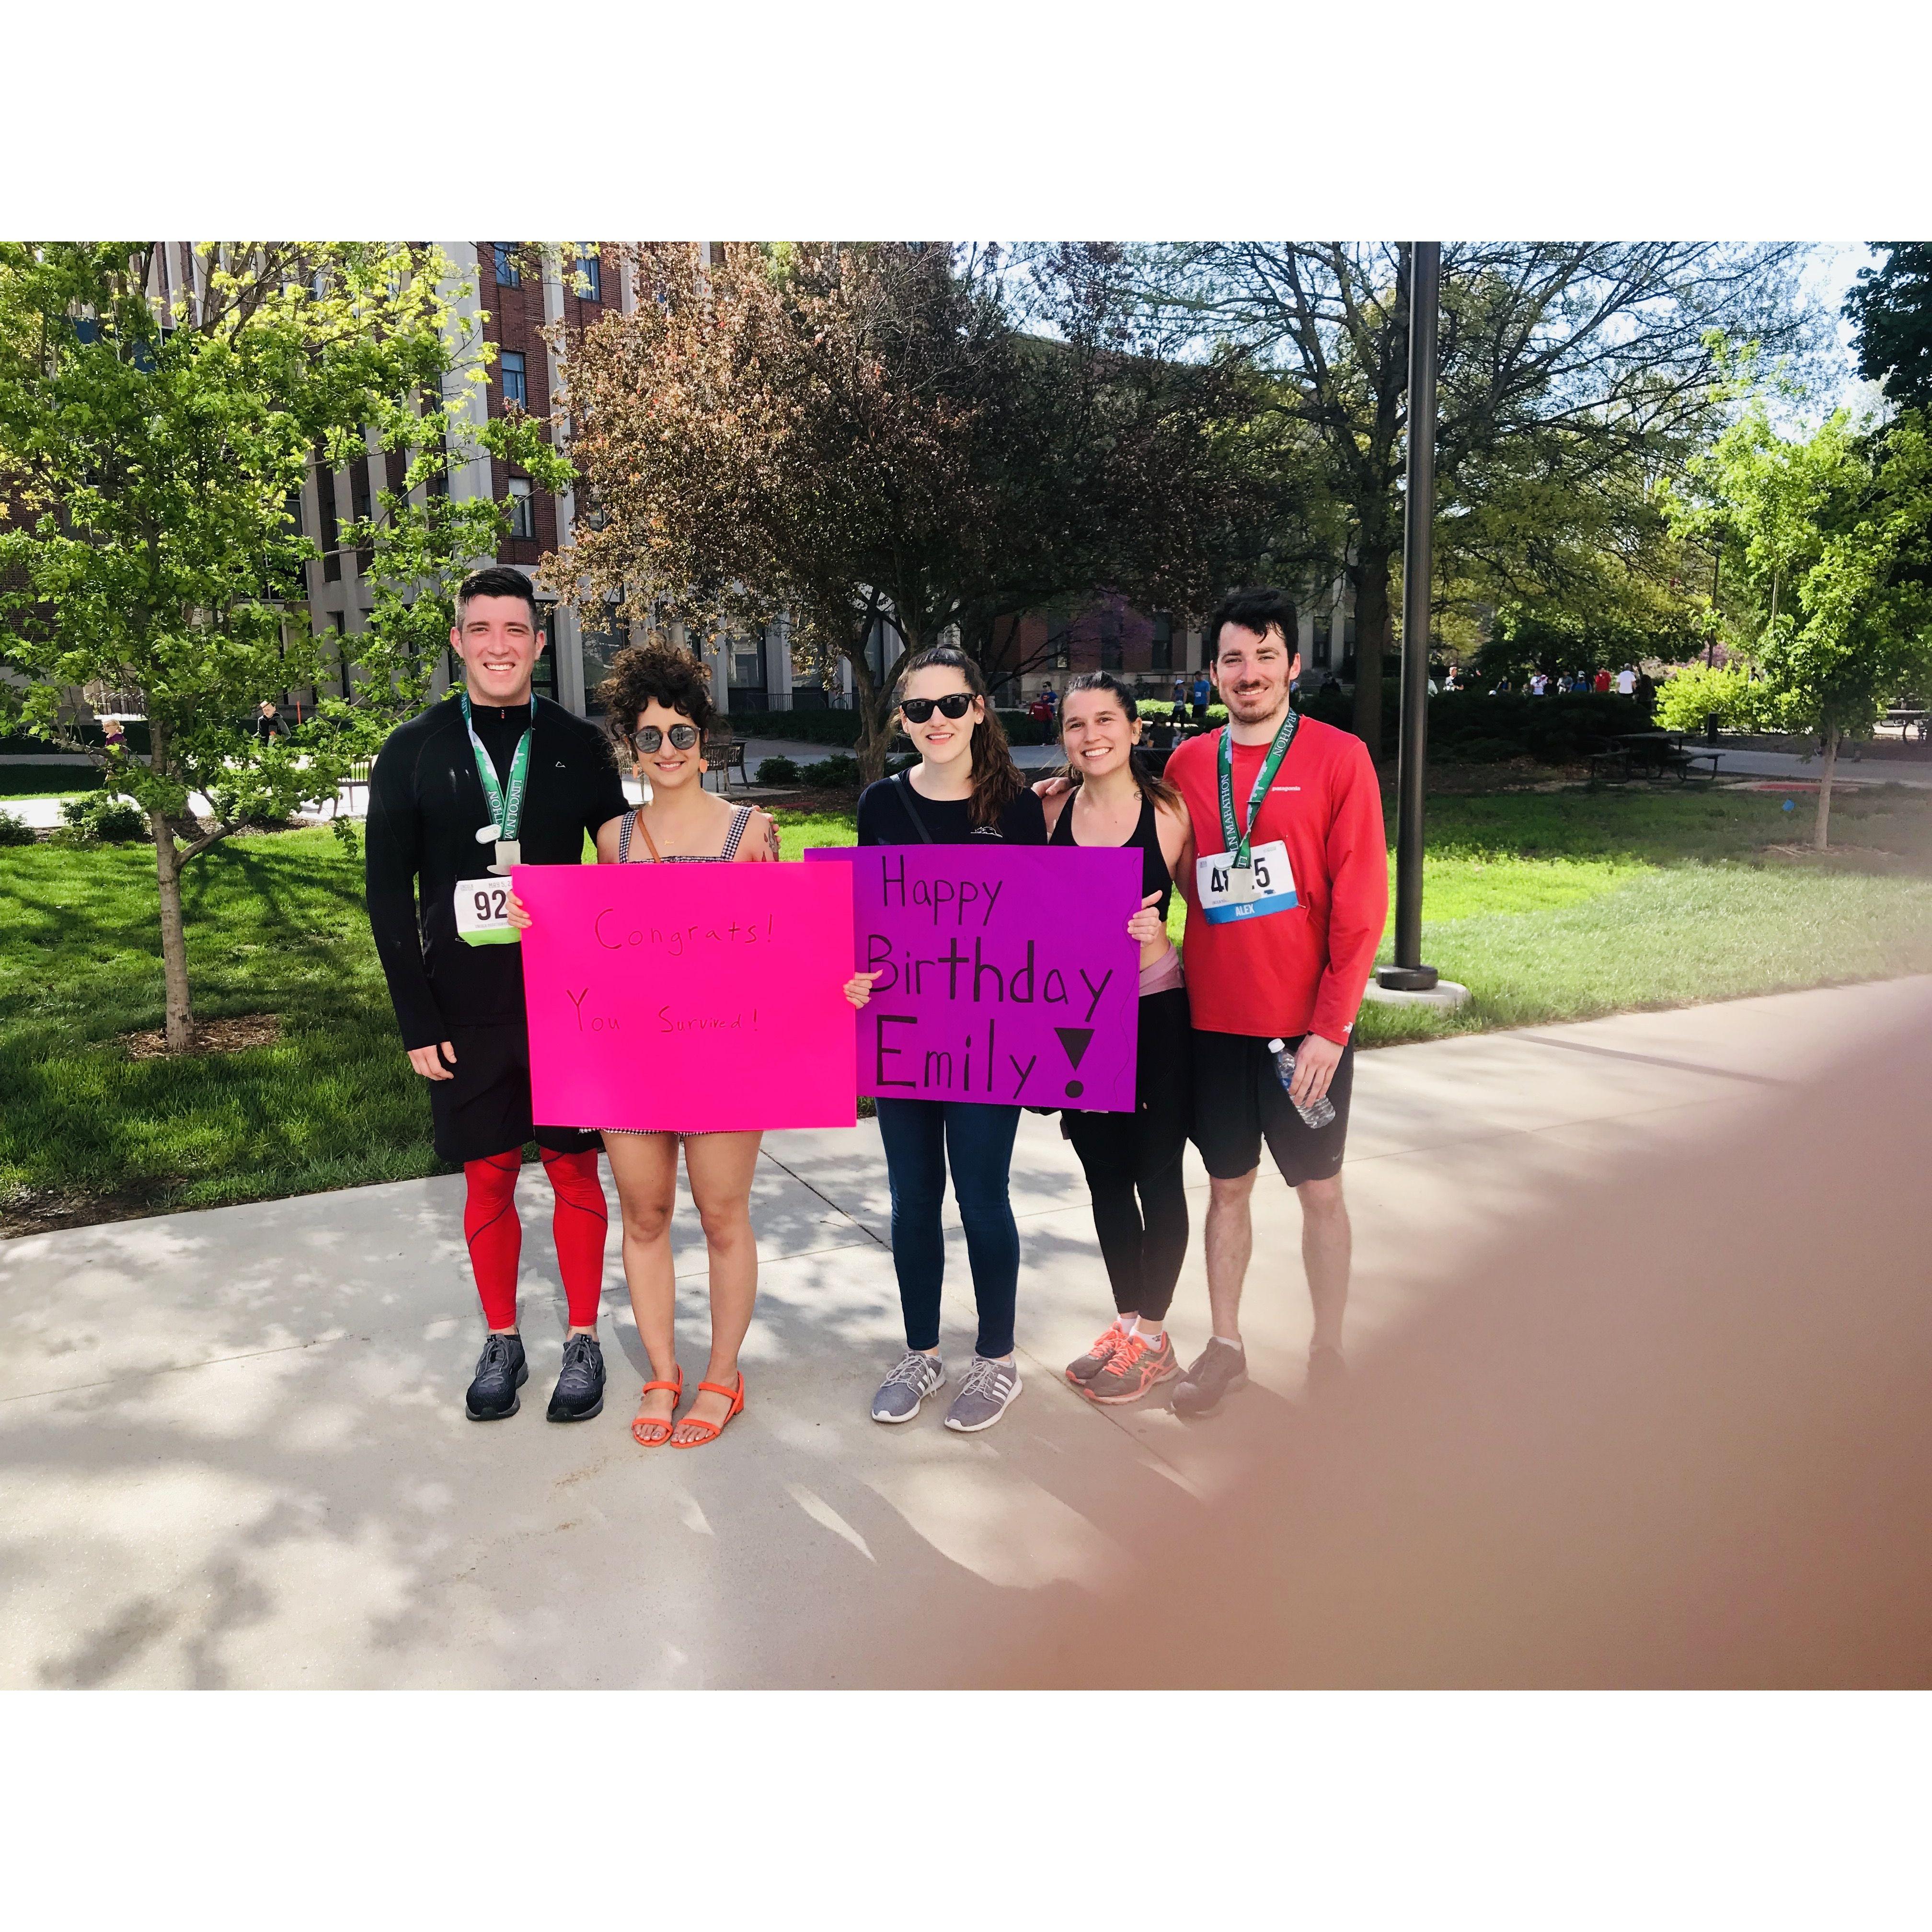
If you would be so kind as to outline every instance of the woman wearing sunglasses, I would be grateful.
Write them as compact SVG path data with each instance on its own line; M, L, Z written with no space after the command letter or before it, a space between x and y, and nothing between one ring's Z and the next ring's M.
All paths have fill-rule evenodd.
M652 1367L631 1428L640 1444L688 1448L712 1442L745 1405L738 1352L754 1310L758 1259L748 1202L762 1136L758 1132L689 1132L674 1120L650 1131L602 1130L622 1212L623 1262L634 1318ZM597 696L606 706L612 736L630 756L646 802L598 829L598 862L609 864L768 862L779 857L776 828L768 815L748 806L735 806L703 788L703 735L714 713L708 679L700 663L683 651L651 644L621 650ZM689 1186L704 1229L708 1254L712 1334L709 1365L688 1414L676 1420L684 1384L674 1348L675 1280L670 1235L681 1142ZM531 923L520 901L511 898L510 917L521 928Z
M871 1414L879 1423L908 1423L947 1378L938 1351L944 1245L940 1216L949 1166L964 1228L979 1317L975 1355L944 1421L954 1431L976 1432L996 1423L1022 1388L1012 1354L1019 1241L1008 1195L1010 1160L1020 1110L1017 1106L883 1097L874 1102L890 1176L892 1252L905 1325L907 1353L874 1394ZM862 845L995 841L1042 845L1047 838L1042 806L1018 771L978 666L961 651L938 647L909 657L898 672L898 721L920 758L916 766L868 787L859 801L856 842ZM848 992L862 1006L875 975L858 974Z

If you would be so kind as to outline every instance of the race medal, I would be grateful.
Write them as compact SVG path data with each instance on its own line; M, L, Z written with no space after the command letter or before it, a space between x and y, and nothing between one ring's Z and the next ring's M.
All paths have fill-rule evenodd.
M470 698L466 692L461 694L460 704L478 777L492 819L475 833L478 844L495 843L495 862L488 869L497 876L506 876L512 868L521 862L519 833L530 759L532 730L527 728L520 736L513 755L508 789L500 784L489 755L476 735L472 722ZM536 716L536 700L533 694L530 701L532 726Z
M1200 856L1196 861L1196 895L1204 916L1209 924L1222 924L1294 910L1299 902L1284 841L1273 841L1252 848L1250 866L1238 866L1229 851Z
M520 944L520 934L509 922L508 915L508 885L487 879L459 880L454 890L453 908L458 934L465 944L477 946Z
M495 862L489 868L492 872L500 875L507 876L512 868L521 863L520 843L518 840L498 838L495 844Z

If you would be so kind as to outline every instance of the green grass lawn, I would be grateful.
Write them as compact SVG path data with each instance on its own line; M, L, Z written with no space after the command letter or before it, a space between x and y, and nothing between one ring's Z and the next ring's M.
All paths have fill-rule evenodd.
M362 910L360 862L320 830L232 839L190 867L187 893L190 967L199 1018L279 1013L280 1042L224 1057L130 1060L118 1036L161 1024L152 848L0 849L0 1230L52 1218L204 1206L435 1172L423 1090L403 1058ZM1809 808L1786 817L1776 795L1736 792L1513 794L1431 800L1424 957L1476 991L1472 1006L1453 1016L1366 1006L1360 1031L1365 1043L1932 970L1932 795L1893 790L1845 795L1834 808L1834 832L1846 848L1822 863L1765 849L1804 836ZM853 838L850 812L782 814L784 856Z

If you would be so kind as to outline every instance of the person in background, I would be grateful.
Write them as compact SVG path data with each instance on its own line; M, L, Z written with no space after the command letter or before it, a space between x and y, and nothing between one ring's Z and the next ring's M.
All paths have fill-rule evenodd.
M906 1352L874 1394L870 1414L881 1424L908 1424L947 1378L938 1348L945 1247L941 1210L949 1171L964 1230L979 1319L974 1360L944 1420L954 1432L977 1432L998 1422L1022 1388L1013 1352L1019 1243L1008 1186L1019 1106L881 1096L874 1102L891 1195L891 1243L904 1323ZM861 847L932 843L1044 844L1047 834L1041 803L1016 768L978 664L962 652L943 646L908 656L898 670L898 721L920 755L919 764L868 787L858 802L857 842ZM859 974L848 994L862 1007L877 974Z
M1530 694L1540 697L1546 694L1548 681L1545 674L1540 669L1532 671L1529 680Z
M1442 689L1444 693L1453 693L1459 688L1458 679L1458 667L1453 662L1448 666L1442 683Z
M1138 848L1142 854L1143 904L1127 925L1141 951L1135 1109L1127 1113L1063 1109L1062 1128L1078 1155L1088 1183L1096 1231L1114 1300L1115 1318L1087 1352L1066 1366L1066 1378L1089 1399L1102 1405L1131 1402L1180 1372L1164 1322L1187 1247L1189 1220L1182 1167L1191 1109L1190 1018L1180 958L1165 925L1173 883L1191 863L1192 833L1185 802L1172 786L1142 770L1133 751L1142 734L1136 702L1117 678L1103 670L1076 678L1066 693L1060 730L1072 790L1057 794L1046 805L1051 845Z
M273 737L288 736L286 728L273 700L264 700L259 704L255 728L258 742L265 745Z
M1618 673L1616 680L1616 688L1619 694L1628 696L1634 694L1636 682L1636 673L1634 667L1627 664Z
M1633 693L1647 720L1653 717L1658 688L1656 683L1646 672L1640 672L1634 682Z
M1173 682L1172 701L1177 713L1186 705L1187 697L1186 686L1184 679L1177 676Z
M1197 674L1192 688L1192 718L1196 724L1204 724L1207 721L1208 705L1212 688L1205 665Z
M1606 693L1611 689L1611 676L1606 668L1597 671L1592 682L1592 688L1598 694Z

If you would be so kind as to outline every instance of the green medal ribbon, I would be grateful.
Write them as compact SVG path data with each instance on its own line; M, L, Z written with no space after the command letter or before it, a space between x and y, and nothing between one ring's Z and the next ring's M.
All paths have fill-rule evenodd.
M520 739L512 758L507 795L498 780L491 758L474 730L470 698L466 691L460 694L460 704L478 772L500 841L514 842L518 838L527 779L532 731L527 728ZM532 724L537 706L534 693L530 703Z
M1231 726L1223 726L1218 751L1219 795L1224 836L1234 867L1246 868L1252 866L1249 836L1264 796L1282 762L1298 729L1300 715L1291 708L1276 734L1259 772L1249 800L1247 832L1238 826L1234 811Z

